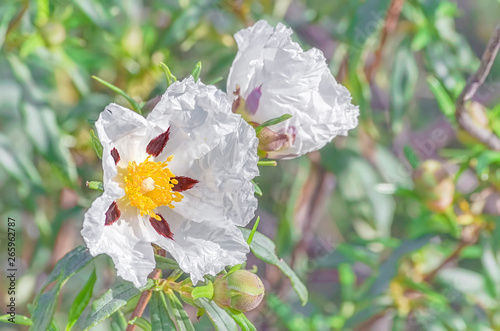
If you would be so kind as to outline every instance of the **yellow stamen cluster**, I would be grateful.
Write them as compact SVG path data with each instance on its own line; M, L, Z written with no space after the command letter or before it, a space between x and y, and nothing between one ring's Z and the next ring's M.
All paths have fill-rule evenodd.
M159 206L167 206L174 209L173 202L179 202L183 199L183 195L178 192L173 192L172 189L177 182L173 173L168 168L168 163L172 160L173 156L169 156L165 162L158 162L150 161L150 156L143 162L138 164L134 161L129 162L127 169L128 173L124 176L125 186L125 192L129 199L131 205L139 209L141 215L147 214L158 220L162 219L152 211Z

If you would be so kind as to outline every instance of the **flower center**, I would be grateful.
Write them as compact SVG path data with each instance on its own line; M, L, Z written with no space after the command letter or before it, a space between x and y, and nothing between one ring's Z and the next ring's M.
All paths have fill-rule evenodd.
M179 202L183 199L183 195L172 190L173 186L178 183L174 175L167 166L170 161L172 160L173 156L169 156L165 162L158 162L150 161L150 156L143 162L138 164L134 161L129 162L127 169L127 174L124 176L125 186L124 190L130 201L131 205L139 209L141 216L146 214L160 221L161 217L154 213L154 209L160 206L167 206L174 209L173 202Z

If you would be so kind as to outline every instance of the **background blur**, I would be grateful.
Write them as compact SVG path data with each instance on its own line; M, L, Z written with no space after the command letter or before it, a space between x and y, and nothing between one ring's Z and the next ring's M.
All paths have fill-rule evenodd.
M203 61L201 80L225 90L225 81L236 50L233 33L262 18L274 25L281 21L295 30L294 38L306 49L312 46L322 49L336 78L350 90L361 111L360 124L347 138L337 138L321 151L290 161L280 161L277 168L261 168L261 176L256 180L264 191L257 214L262 217L258 230L275 240L279 256L285 259L306 283L310 293L309 303L303 308L288 281L275 266L266 266L250 255L248 267L256 264L268 292L261 306L247 315L261 330L500 330L500 228L499 223L500 153L489 150L455 125L453 103L465 85L466 78L478 68L479 59L500 17L500 0L463 1L413 0L274 0L131 0L123 1L73 0L3 0L0 4L0 258L6 262L6 217L16 219L18 256L17 313L22 315L58 259L83 241L79 233L84 213L98 193L85 187L86 180L102 180L101 164L93 149L89 132L102 109L112 101L129 107L128 102L91 78L94 74L118 86L143 103L164 92L166 79L158 64L164 61L180 80L190 74L197 61ZM496 61L488 78L467 110L477 124L500 134L500 60ZM88 267L64 286L56 316L63 326L68 306L92 270ZM106 256L96 259L98 276L94 296L102 294L115 278L112 263ZM451 176L433 176L442 170L428 166L412 178L413 168L426 159L437 159ZM0 283L0 307L5 307L7 281ZM205 316L195 325L198 330L211 330L211 325ZM420 181L430 173L438 182ZM108 330L107 321L94 330Z

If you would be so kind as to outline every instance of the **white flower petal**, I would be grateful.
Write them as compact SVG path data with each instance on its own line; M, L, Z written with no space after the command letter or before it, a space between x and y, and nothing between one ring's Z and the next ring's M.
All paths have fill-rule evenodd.
M116 174L116 166L113 158L111 155L111 149L116 148L120 156L120 166L126 167L130 161L142 162L148 155L146 152L146 147L150 141L168 129L168 121L159 123L148 122L144 117L131 110L116 104L109 104L101 114L95 124L99 139L103 147L103 156L104 182L105 188Z
M170 135L169 140L162 154L157 159L162 160L173 154L174 158L171 165L175 175L175 164L181 164L180 169L184 168L189 161L200 158L214 148L224 136L234 131L239 122L239 117L231 113L230 101L225 93L212 86L205 85L200 81L194 82L194 78L190 77L180 81L176 82L169 87L157 105L147 117L148 122L155 123L170 122Z
M217 146L201 158L193 162L189 168L179 174L199 181L193 188L183 192L184 198L180 203L176 204L175 211L185 217L194 221L218 221L225 220L240 226L245 226L254 217L254 213L257 207L257 200L254 195L255 189L250 180L258 175L257 158L256 150L258 141L253 128L240 118L238 125L233 131L222 138Z
M249 248L240 231L235 225L227 222L214 222L210 221L202 222L197 222L184 218L168 208L162 207L160 213L167 220L174 235L174 240L168 239L158 235L149 223L150 231L156 235L155 243L168 251L175 259L183 271L190 274L193 284L203 280L205 274L209 274L214 276L228 266L239 264L245 261Z
M261 87L262 94L256 114L249 116L251 120L260 123L287 113L293 115L291 119L271 127L275 131L287 131L290 126L295 128L296 136L293 144L279 151L269 153L268 157L279 158L292 158L320 148L337 135L346 135L347 131L357 126L358 107L351 104L351 96L347 89L335 81L326 63L322 52L314 48L304 52L299 45L291 40L292 30L279 23L274 30L266 21L259 21L253 26L238 32L235 37L239 49L228 78L227 92L234 99L238 98L233 94L239 85L241 98L246 99L255 88Z
M119 220L109 226L105 226L105 214L112 202L115 201L115 197L110 196L106 193L94 201L91 207L85 215L83 224L82 235L92 255L106 254L111 257L117 270L117 274L126 280L133 282L136 287L144 286L147 281L147 277L153 270L155 266L154 252L151 243L149 233L144 226L144 221L135 211L129 212L122 210L122 215Z

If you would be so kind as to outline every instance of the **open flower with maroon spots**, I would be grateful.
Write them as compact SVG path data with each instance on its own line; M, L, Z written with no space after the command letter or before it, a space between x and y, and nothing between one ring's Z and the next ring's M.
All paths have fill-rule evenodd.
M148 276L155 266L153 243L168 251L177 261L181 269L190 274L194 285L206 274L216 275L226 266L242 263L246 258L249 248L237 226L245 226L253 217L257 204L251 179L258 175L257 139L254 130L238 115L232 114L230 102L226 94L214 87L195 82L192 77L172 84L146 119L131 110L111 103L100 116L96 123L97 132L103 146L104 194L95 200L85 216L82 234L92 255L107 254L113 259L118 275L138 286L145 284Z
M275 29L265 21L259 21L253 26L236 33L235 38L238 45L238 52L231 68L228 79L227 92L233 100L233 112L237 112L254 125L259 125L271 119L290 113L292 118L264 129L259 134L259 149L266 156L272 158L292 158L319 149L338 135L347 135L347 131L357 126L358 107L351 104L351 97L349 91L335 80L328 67L321 51L313 48L305 52L291 38L292 30L279 23Z

